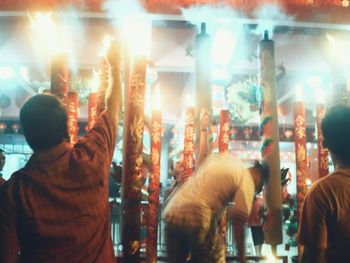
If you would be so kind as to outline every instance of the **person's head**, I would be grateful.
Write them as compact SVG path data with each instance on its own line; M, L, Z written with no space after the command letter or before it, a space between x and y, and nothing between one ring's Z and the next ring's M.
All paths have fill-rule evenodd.
M255 190L256 194L260 193L262 190L263 184L264 186L267 182L269 177L269 169L267 163L263 161L263 162L260 163L259 161L255 160L253 166L249 168L249 171L251 175L255 185Z
M0 148L0 171L2 171L5 164L5 161L6 159L4 150Z
M68 141L67 113L63 104L55 96L44 94L34 96L25 102L20 111L20 120L23 132L27 142L34 152L47 149L57 145L67 139Z
M350 163L350 107L343 105L338 105L332 107L327 110L325 115L321 122L321 128L323 135L323 147L328 148L332 155L342 162L346 163Z

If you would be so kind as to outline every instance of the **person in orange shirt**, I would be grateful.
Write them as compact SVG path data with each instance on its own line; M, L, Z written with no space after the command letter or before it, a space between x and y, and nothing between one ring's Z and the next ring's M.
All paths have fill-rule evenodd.
M98 117L93 127L74 145L70 145L67 126L67 113L65 107L60 100L51 95L40 94L32 97L23 105L20 111L20 120L25 138L33 153L25 167L14 173L11 177L0 189L0 263L12 263L16 261L20 252L20 262L57 262L116 263L113 248L110 229L110 214L108 200L109 171L116 143L118 122L122 112L123 98L120 71L120 59L119 48L116 43L112 43L109 49L107 60L110 69L109 86L105 96L106 108Z

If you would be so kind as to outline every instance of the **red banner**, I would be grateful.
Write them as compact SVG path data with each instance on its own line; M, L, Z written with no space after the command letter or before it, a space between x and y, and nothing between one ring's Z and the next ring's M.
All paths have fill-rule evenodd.
M91 92L88 97L88 118L87 129L90 130L93 126L96 120L97 116L97 93L95 92Z
M149 191L149 202L148 211L147 232L147 236L146 259L148 263L157 262L157 244L158 226L159 204L160 180L160 161L161 157L162 135L162 125L161 110L153 110L151 120L151 147L150 166L151 174L150 172Z
M75 92L70 92L68 93L67 104L68 125L68 131L70 142L73 145L77 143L78 139L78 132L79 128L78 123L78 107L79 101L78 94Z
M124 262L133 263L139 263L140 261L141 207L140 208L141 200L142 177L141 172L143 156L143 142L144 120L144 103L145 91L146 69L146 58L142 57L132 58L130 65L129 78L125 104L125 109L123 143L123 152L122 203L122 234L123 256Z
M51 94L52 94L58 97L66 106L67 100L67 94L69 87L69 71L68 56L65 54L59 54L51 57Z
M228 150L229 143L230 139L230 117L229 110L221 110L220 113L220 126L219 145L219 152L227 152Z
M323 147L323 136L321 128L321 121L325 113L325 109L324 105L320 104L317 104L316 107L317 116L316 117L317 124L318 146L318 160L319 174L319 178L326 176L329 172L328 154L328 150L327 149Z
M294 105L294 114L295 136L295 145L296 163L297 185L297 191L298 213L299 217L300 215L303 201L307 192L307 184L306 180L308 179L307 164L307 155L306 142L307 144L306 135L306 126L305 111L305 107L303 102L297 101Z
M184 163L185 173L188 174L192 174L192 173L194 169L194 155L193 157L194 149L194 143L195 121L195 108L193 107L187 107L185 115L185 119L184 140L184 149L183 153Z

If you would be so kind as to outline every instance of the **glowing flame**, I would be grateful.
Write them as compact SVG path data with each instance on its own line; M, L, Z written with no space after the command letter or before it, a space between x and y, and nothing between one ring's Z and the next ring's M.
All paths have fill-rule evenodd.
M193 94L186 94L186 106L189 107L194 107L195 105Z
M150 19L145 16L137 16L125 20L123 24L123 33L127 41L127 45L130 53L135 56L142 56L149 57L150 53L151 31L151 23Z
M308 188L310 188L312 184L312 182L308 177L305 182Z
M89 85L90 91L93 92L97 92L98 88L99 88L100 78L100 72L95 69L92 70L93 74L93 77L90 82Z
M271 254L267 256L267 262L270 263L277 263L277 260L275 256Z
M160 110L161 108L161 101L160 90L159 85L156 85L154 94L152 106L154 110Z
M296 85L295 90L296 97L296 101L302 101L303 96L302 87L301 85Z
M103 40L102 43L103 41L103 46L101 50L98 55L101 57L105 56L107 53L109 47L111 43L114 39L113 37L107 34L108 35L105 35Z
M32 17L28 12L28 16L30 20L32 29L37 35L40 39L40 41L36 40L35 43L40 43L40 42L44 44L46 48L48 48L51 54L59 53L67 50L69 40L66 38L54 23L52 19L52 12L44 13L38 12Z

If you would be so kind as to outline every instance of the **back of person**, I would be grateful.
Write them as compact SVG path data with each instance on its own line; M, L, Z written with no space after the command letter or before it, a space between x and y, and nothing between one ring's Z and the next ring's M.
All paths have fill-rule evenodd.
M206 210L209 217L213 214L216 215L220 214L229 201L232 201L238 186L246 181L242 178L250 179L249 173L242 163L228 154L220 154L215 156L211 156L201 165L196 173L178 189L165 208L164 215L175 220L179 220L179 224L186 222L196 223L193 221L203 220L200 215L203 215L204 210ZM253 187L247 187L246 195L251 195L253 199L254 190ZM232 167L236 168L233 171Z
M325 219L326 230L324 227L323 231L316 231L319 233L312 233L314 232L310 226L313 222L301 222L301 227L300 232L302 233L299 238L302 244L309 245L315 245L325 249L325 256L328 262L334 262L341 263L350 261L350 169L345 169L339 168L337 171L321 179L314 184L307 196L305 200L309 206L314 206L324 218L319 218L319 224ZM313 218L311 214L309 217L304 217L304 220L309 220L306 218ZM305 209L302 213L308 213ZM326 244L324 240L329 240Z
M107 136L93 130L89 135L89 142L84 138L73 147L66 142L38 154L33 155L25 167L14 174L6 185L7 189L6 193L11 193L7 198L17 210L17 224L19 228L18 237L22 246L21 257L24 262L115 262L109 227L108 186L109 167L111 162L113 141L116 138L114 134ZM106 138L110 138L106 144L107 148L96 147L98 141L102 142ZM96 129L100 128L98 124Z

